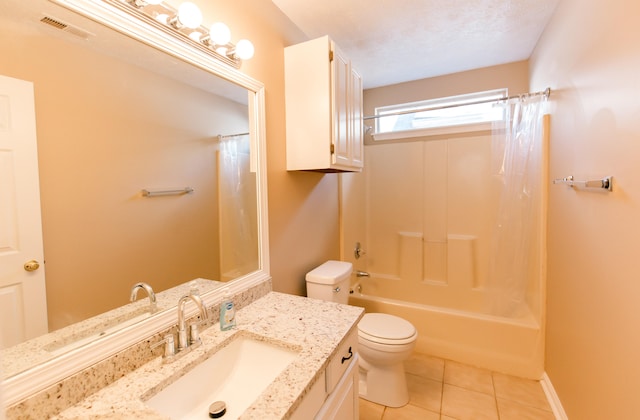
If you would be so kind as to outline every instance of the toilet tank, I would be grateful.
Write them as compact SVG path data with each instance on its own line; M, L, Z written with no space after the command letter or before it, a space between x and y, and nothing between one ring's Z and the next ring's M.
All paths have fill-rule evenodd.
M352 270L352 264L349 262L335 261L331 260L324 263L306 274L307 296L311 298L347 304L349 293L349 281Z

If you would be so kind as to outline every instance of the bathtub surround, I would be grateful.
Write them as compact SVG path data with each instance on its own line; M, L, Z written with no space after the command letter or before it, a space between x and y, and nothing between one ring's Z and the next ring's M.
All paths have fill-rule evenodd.
M366 219L366 241L362 245L368 253L353 263L370 273L370 277L359 279L362 294L354 293L350 302L367 307L368 311L387 312L407 319L419 329L417 351L532 379L540 379L543 372L543 271L540 258L544 255L544 230L538 230L530 249L523 250L534 261L523 274L517 310L504 315L491 313L490 301L495 292L489 272L492 255L492 237L496 232L501 184L491 173L491 136L488 132L408 142L366 146L364 180L348 193L363 195L364 208L357 213ZM535 227L545 222L540 207L545 202L542 195L546 190L538 179L537 195L531 207L536 213ZM516 246L514 237L509 237L502 250ZM513 256L495 255L495 260L512 262ZM506 219L516 226L521 226L520 219ZM354 210L344 209L343 214L355 214ZM358 223L351 218L344 225Z
M370 311L388 312L406 318L418 328L419 336L416 351L538 380L544 371L543 277L544 235L538 234L523 255L535 257L525 273L517 273L520 281L517 310L495 314L491 299L500 294L491 273L498 266L491 261L510 262L513 258L495 254L492 240L496 235L498 222L513 221L512 226L521 226L520 219L499 218L500 214L515 215L499 204L503 183L491 166L494 161L502 163L503 157L493 158L491 125L461 134L454 130L436 135L384 141L367 140L363 174L341 174L341 207L343 235L342 258L353 262L355 268L369 272L371 277L360 279L361 293L352 294L352 302L363 305ZM512 64L379 88L365 92L365 114L372 115L375 107L508 87L510 93L528 91L526 62ZM544 225L544 201L542 147L538 146L535 159L540 167L536 172L537 187L531 208L536 216L535 227ZM354 242L361 242L366 254L356 260L351 250ZM502 242L502 251L515 249L517 241L510 237L510 242ZM503 278L515 279L510 271Z

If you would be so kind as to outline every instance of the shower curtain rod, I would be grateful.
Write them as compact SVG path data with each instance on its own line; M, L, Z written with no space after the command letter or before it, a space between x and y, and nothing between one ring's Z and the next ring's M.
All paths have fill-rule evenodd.
M247 132L246 133L242 133L225 135L218 135L217 137L219 140L228 138L242 136L248 135L251 133Z
M376 119L389 116L411 114L420 112L452 108L462 106L479 104L506 101L517 98L537 96L543 95L547 99L551 93L551 88L547 88L543 91L510 96L505 96L500 98L481 100L456 104L437 106L427 107L414 110L408 110L389 113L382 115L365 116L362 120Z

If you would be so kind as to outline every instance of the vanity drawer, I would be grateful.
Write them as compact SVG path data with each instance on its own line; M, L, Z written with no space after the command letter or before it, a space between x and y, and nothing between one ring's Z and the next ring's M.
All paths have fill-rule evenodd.
M333 357L326 369L325 373L326 377L326 390L327 394L331 393L351 362L356 356L358 340L357 331L356 327L346 338L339 347L337 352Z

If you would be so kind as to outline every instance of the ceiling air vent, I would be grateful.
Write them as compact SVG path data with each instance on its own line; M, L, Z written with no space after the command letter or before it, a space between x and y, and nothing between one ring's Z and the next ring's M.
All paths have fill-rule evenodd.
M88 39L91 35L90 33L72 25L63 22L59 19L47 16L44 16L40 21L45 24L49 25L57 29L64 31L73 35L84 39Z

